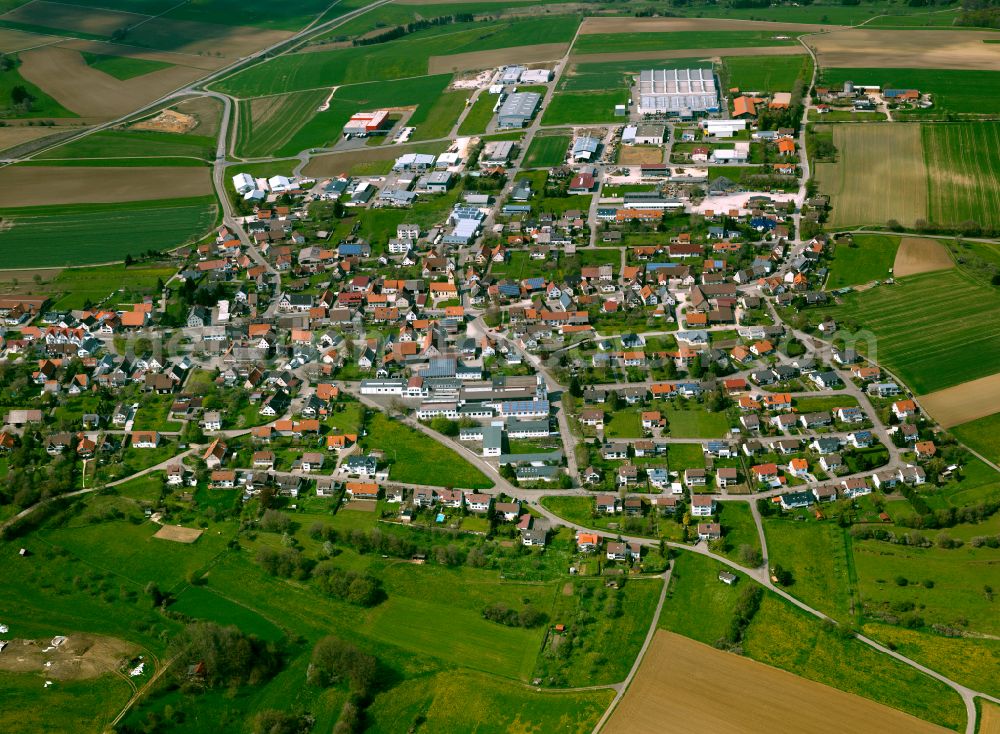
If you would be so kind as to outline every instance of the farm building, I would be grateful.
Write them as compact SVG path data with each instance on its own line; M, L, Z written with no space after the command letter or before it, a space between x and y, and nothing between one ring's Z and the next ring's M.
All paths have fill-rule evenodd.
M590 161L596 154L600 146L600 139L590 136L583 136L575 139L573 143L572 154L574 161Z
M538 107L541 97L538 93L530 92L519 92L511 95L503 102L498 115L498 128L522 128L530 121Z
M388 112L384 110L379 110L371 112L359 112L354 114L344 126L343 131L345 135L356 135L362 137L380 132L388 117Z
M710 67L700 69L654 69L641 71L639 79L639 113L644 114L664 114L685 117L718 111L719 107L718 91L714 74Z

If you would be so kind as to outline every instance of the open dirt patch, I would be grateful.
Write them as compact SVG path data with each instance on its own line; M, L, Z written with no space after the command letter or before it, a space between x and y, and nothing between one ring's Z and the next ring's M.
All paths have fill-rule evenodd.
M794 31L793 35L840 28L843 26L812 24L802 24L717 18L665 18L599 17L586 17L580 26L580 34L629 33L648 32L733 31Z
M561 59L568 49L569 43L553 43L551 44L539 44L476 52L472 52L443 56L431 56L428 62L428 75L485 69L508 63L531 63Z
M200 56L141 48L127 45L71 38L58 42L60 47L93 53L98 55L117 56L142 59L177 65L193 67L207 71L215 70L225 63L224 59L212 56Z
M78 680L95 678L117 669L140 650L133 644L114 638L84 634L71 634L58 647L51 644L52 640L12 640L0 654L0 670L24 673L42 673L48 678L60 680Z
M364 512L373 512L376 510L377 502L366 500L351 500L345 505L345 509Z
M947 428L991 415L997 411L997 407L1000 403L1000 373L998 373L920 396L920 407L946 428Z
M79 52L69 48L50 46L20 53L22 63L19 70L24 78L37 85L68 109L86 118L115 118L126 114L204 75L202 70L180 66L173 66L131 79L122 81L88 66Z
M184 114L172 109L162 111L153 117L132 125L130 129L183 134L194 129L198 122L193 116Z
M160 17L143 24L129 34L128 38L131 42L156 49L186 54L201 54L232 59L248 55L253 51L269 47L293 35L287 31L266 30L254 27L236 25L232 26Z
M0 186L5 191L4 204L9 207L83 203L100 203L149 200L200 196L213 193L208 168L194 167L107 167L10 166L0 170Z
M618 163L623 164L658 164L664 162L664 153L663 149L653 146L622 146L620 150Z
M103 36L110 36L116 31L136 24L151 17L144 14L106 10L43 0L35 0L12 11L3 16L4 20L53 28L62 29Z
M967 69L995 70L1000 68L1000 44L984 43L984 39L996 39L996 33L977 31L907 31L864 29L851 29L811 37L806 40L817 51L820 67Z
M895 258L893 270L894 277L898 277L951 268L955 265L947 249L940 241L927 238L908 238L902 238Z
M648 60L653 61L680 58L688 58L719 62L722 57L745 56L803 55L803 50L801 46L768 46L764 47L709 48L627 52L600 54L585 54L572 56L573 63L600 63L624 61L635 61Z
M152 537L186 544L191 544L198 540L203 533L204 530L171 525L163 525Z
M885 732L907 732L911 734L943 733L947 730L891 708L794 675L735 654L724 652L663 630L657 632L633 682L604 729L605 734L660 734L665 731L697 729L715 734L749 734L759 732L809 732L813 734L881 734Z

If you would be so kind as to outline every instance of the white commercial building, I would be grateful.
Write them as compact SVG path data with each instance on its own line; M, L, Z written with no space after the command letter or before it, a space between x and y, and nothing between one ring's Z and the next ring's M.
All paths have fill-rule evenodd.
M240 194L246 194L252 191L256 188L256 183L253 177L246 173L241 173L234 175L232 179L235 190Z
M530 69L522 72L520 76L520 84L542 84L547 83L552 80L553 71L546 69Z
M700 113L717 112L719 108L719 96L714 74L711 68L700 69L654 69L641 71L639 79L639 114L663 114L687 117Z

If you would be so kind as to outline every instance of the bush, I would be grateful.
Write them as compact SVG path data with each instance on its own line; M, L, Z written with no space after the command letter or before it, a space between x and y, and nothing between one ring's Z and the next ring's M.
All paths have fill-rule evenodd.
M172 667L180 675L185 675L189 666L201 664L204 668L203 680L208 687L252 685L268 679L279 670L281 661L278 649L272 643L265 643L252 635L245 635L236 626L223 627L210 622L199 622L187 626L171 643L171 655L177 657L177 664Z
M907 578L901 575L895 578L895 582L897 586L903 587L907 586L909 582Z
M377 662L375 657L358 649L353 645L334 636L327 636L318 641L314 648L307 676L311 684L326 687L347 679L353 692L362 696L369 695L376 678Z
M364 574L338 568L327 562L320 562L313 571L313 576L325 592L337 598L359 606L374 606L384 599L385 595L381 587L381 583L377 578Z

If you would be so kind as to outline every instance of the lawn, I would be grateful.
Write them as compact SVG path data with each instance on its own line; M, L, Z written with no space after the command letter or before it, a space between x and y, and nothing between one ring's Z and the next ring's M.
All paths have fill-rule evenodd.
M139 408L136 412L134 421L133 430L179 431L182 427L181 423L168 420L170 409L175 396L169 395L148 395L143 397L139 404Z
M536 135L533 139L525 157L522 168L551 168L559 166L565 162L568 148L572 139L568 135Z
M729 629L730 619L740 595L741 587L752 582L740 573L738 582L732 587L717 580L717 573L731 568L706 556L686 552L680 554L674 561L667 598L657 626L711 645L726 635Z
M472 135L484 133L493 117L493 110L497 100L496 96L485 91L480 93L472 107L467 114L459 129L459 135Z
M739 563L743 563L739 557L740 547L746 545L760 551L760 541L749 505L745 502L727 501L718 504L717 521L721 524L725 546L722 554Z
M795 397L793 400L796 410L800 413L831 411L840 407L858 407L858 402L856 398L850 395L818 395L816 396Z
M487 488L493 486L493 482L452 450L433 439L397 421L391 419L383 413L379 412L372 415L367 426L367 435L360 441L365 450L381 450L390 466L390 480L408 483L467 488Z
M159 61L124 56L104 55L87 52L82 52L83 57L88 66L121 80L126 80L164 69L169 68L171 64Z
M542 119L543 125L554 125L606 123L622 119L615 116L614 109L616 105L626 103L628 99L628 91L567 92L557 91L545 111Z
M946 685L851 638L845 638L812 616L773 594L768 593L747 629L743 642L744 654L759 661L848 692L854 693L952 729L961 729L965 721L965 709L958 694Z
M825 288L833 290L847 286L863 284L875 280L883 280L890 277L900 238L880 235L854 235L850 245L841 240L836 246Z
M573 47L573 55L645 52L652 51L709 48L727 48L792 45L796 43L794 38L777 39L774 32L756 31L690 31L686 32L661 32L581 34Z
M810 319L819 320L823 314L832 315L850 330L868 329L875 335L877 352L868 355L898 375L920 395L1000 371L1000 297L995 289L972 282L957 269L900 278L893 286L883 286L859 293L850 293L843 297L841 306L809 312ZM960 352L955 352L955 344L961 344Z
M729 431L729 421L724 413L715 413L704 410L689 410L666 407L662 410L667 421L667 431L670 436L677 438L721 438Z
M818 521L811 519L804 521L782 518L764 518L764 525L770 565L778 564L792 573L793 583L787 591L813 607L842 622L852 622L859 610L855 609L856 580L850 551L852 542L845 530L831 521Z
M127 267L121 264L95 267L71 268L60 271L45 290L52 295L55 307L69 309L81 309L87 301L97 304L109 299L107 304L114 307L139 301L145 295L153 295L158 281L165 281L177 270L173 267L160 265L135 265Z
M682 444L672 443L668 445L668 465L671 471L683 472L685 468L705 468L704 448L700 443Z
M109 204L85 204L47 207L30 207L0 210L0 215L10 227L0 235L0 252L5 267L20 268L75 265L122 260L129 254L137 255L150 249L159 250L174 248L201 238L217 221L217 204L214 196L183 199L170 199Z
M642 437L644 433L639 409L623 409L611 413L605 423L605 436L609 438L631 438Z
M536 260L531 258L529 251L514 251L509 253L509 259L502 263L493 263L490 270L491 274L496 277L510 278L518 280L534 277L548 277L556 263L552 260Z
M792 91L797 80L808 82L811 76L811 63L809 55L795 56L724 57L721 75L723 88L737 87L742 90L767 92L784 91Z
M1000 463L1000 412L950 428L949 431L962 442L988 459L996 463Z

